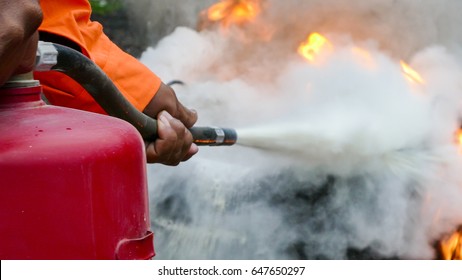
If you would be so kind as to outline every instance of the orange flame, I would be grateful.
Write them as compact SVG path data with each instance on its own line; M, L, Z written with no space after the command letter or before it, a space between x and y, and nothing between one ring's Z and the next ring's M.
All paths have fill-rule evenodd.
M316 58L325 50L331 50L334 48L333 47L329 40L320 34L318 33L312 33L307 39L307 40L300 45L297 52L310 62L315 62Z
M211 6L207 11L207 17L209 21L214 22L220 22L223 27L227 27L233 24L238 24L238 25L250 22L256 18L261 11L260 0L221 0L221 1Z
M456 133L456 142L459 148L460 153L462 154L462 129L459 129Z
M439 248L441 259L448 260L462 260L462 225L458 231L454 232L451 236L445 238L439 242ZM459 150L462 154L462 129L459 129L456 133L456 142L459 146Z
M400 62L402 70L408 80L415 83L424 84L424 80L418 72L413 69L407 64L403 61Z
M447 260L462 260L462 227L460 230L456 232L451 236L443 240L440 244L440 248L442 259Z

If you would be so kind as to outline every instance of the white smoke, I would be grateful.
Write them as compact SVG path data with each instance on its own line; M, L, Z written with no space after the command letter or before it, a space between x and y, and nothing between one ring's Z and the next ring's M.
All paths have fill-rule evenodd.
M457 28L462 21L456 12L460 1L407 1L403 3L381 0L365 1L266 1L265 12L254 26L223 32L216 28L200 32L182 26L144 53L141 60L166 81L180 79L187 85L174 87L182 103L199 111L199 125L211 125L237 128L243 144L251 146L203 148L197 156L178 167L149 166L151 206L158 258L183 259L267 259L308 258L312 259L379 258L431 259L435 257L434 242L462 223L462 158L455 143L455 132L459 126L462 67L457 47L462 37ZM309 64L296 53L297 46L313 30L325 34L335 46L333 53L326 55L322 65ZM406 60L425 80L424 84L412 83L405 78L399 64L400 59ZM359 47L367 50L370 58L359 57L352 49Z

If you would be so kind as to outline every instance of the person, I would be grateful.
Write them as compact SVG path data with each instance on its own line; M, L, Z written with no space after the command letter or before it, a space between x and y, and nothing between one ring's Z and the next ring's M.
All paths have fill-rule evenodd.
M0 0L1 16L0 21L2 28L0 32L0 86L4 84L12 75L30 72L33 68L36 54L37 42L37 29L42 22L39 30L45 36L55 38L59 42L67 42L72 47L76 48L99 64L133 105L148 115L159 120L158 139L151 143L147 143L146 149L147 161L151 163L160 163L168 165L177 165L181 162L187 160L197 153L198 149L196 145L192 143L192 137L187 128L191 127L197 120L197 113L184 107L178 100L173 90L160 81L158 77L134 58L123 52L104 35L101 24L90 21L91 7L87 0L63 0L59 1L43 0L23 0L12 1ZM75 108L100 113L105 113L93 99L76 83L59 73L50 72L35 74L43 85L45 94L53 104Z
M156 75L136 59L120 49L104 34L102 25L90 19L92 10L88 0L62 0L58 1L46 0L41 0L40 3L43 15L43 21L39 28L40 40L63 44L79 51L94 61L111 79L122 93L137 109L158 120L158 139L146 145L147 162L152 163L160 163L174 166L189 159L198 152L198 148L193 142L192 136L188 129L197 121L197 113L193 110L188 109L179 102L174 91L160 80ZM58 72L36 72L35 77L41 82L45 96L52 104L104 114L104 111L82 87L65 75Z
M37 29L42 21L42 15L38 0L17 0L13 1L5 0L0 0L0 13L1 11L0 24L0 87L13 75L30 72L34 68L36 53L38 36Z

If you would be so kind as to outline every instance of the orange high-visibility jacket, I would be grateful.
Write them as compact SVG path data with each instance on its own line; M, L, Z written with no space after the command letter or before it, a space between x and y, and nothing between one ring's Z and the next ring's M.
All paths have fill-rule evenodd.
M161 83L160 79L145 66L135 58L122 51L104 34L101 24L90 21L91 7L87 0L41 0L40 3L43 11L44 19L39 31L61 36L77 44L81 49L82 53L95 62L111 79L126 98L140 111L144 110L159 88ZM64 74L53 71L41 73L36 71L35 76L42 83L45 96L54 105L62 106L100 113L106 113L82 87Z

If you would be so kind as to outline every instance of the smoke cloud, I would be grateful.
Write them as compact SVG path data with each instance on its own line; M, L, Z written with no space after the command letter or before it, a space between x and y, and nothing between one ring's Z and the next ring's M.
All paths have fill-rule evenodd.
M263 13L254 24L225 31L216 26L197 32L194 25L179 27L143 54L141 60L166 81L182 79L187 85L174 87L183 104L199 111L199 124L237 128L240 146L214 148L204 147L194 158L178 167L149 166L151 214L158 255L162 259L365 259L378 258L435 259L435 242L462 223L462 156L455 140L455 133L460 124L462 81L459 48L462 38L459 1L347 1L270 1L265 2ZM297 46L313 31L323 33L332 43L335 49L319 58L321 63L310 64L297 54ZM401 59L410 64L426 81L422 84L407 80L400 66ZM182 1L168 1L174 6Z

